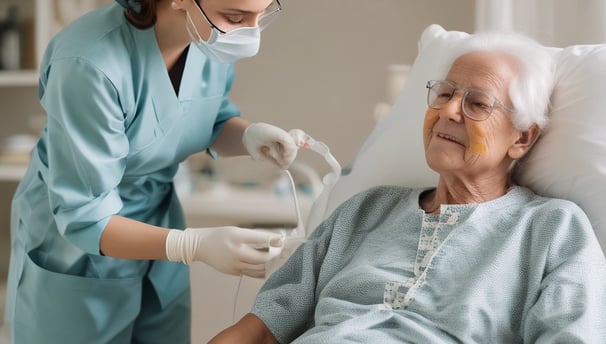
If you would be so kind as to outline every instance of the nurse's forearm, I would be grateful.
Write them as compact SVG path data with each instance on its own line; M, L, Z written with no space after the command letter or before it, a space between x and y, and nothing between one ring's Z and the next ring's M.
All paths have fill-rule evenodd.
M242 136L246 127L251 123L239 117L233 117L226 122L212 147L220 156L231 156L248 155L248 153L242 142Z
M100 250L104 255L116 258L129 259L147 259L151 260L166 259L166 240L169 230L165 228L154 226L120 216L114 215L107 224L102 234L100 242Z

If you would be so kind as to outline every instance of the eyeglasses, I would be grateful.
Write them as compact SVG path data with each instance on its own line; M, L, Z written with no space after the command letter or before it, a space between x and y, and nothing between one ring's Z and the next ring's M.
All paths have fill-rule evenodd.
M279 0L273 0L271 4L260 14L257 20L257 26L261 31L268 26L282 9L281 4ZM200 12L210 26L218 31L222 34L225 34L235 29L224 30L220 28L212 22L202 7L199 0L193 0L196 4L200 11ZM243 25L239 25L235 24L236 28L244 27Z
M439 110L449 102L453 97L456 91L459 90L464 93L461 101L463 114L470 119L477 121L483 121L490 117L495 107L497 106L508 112L512 113L516 111L509 108L502 102L491 95L479 90L471 89L464 89L449 81L443 81L431 80L427 82L426 87L428 90L427 99L427 103L430 108Z

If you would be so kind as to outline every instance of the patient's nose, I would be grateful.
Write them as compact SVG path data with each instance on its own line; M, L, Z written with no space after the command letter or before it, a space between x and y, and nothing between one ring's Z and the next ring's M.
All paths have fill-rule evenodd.
M462 100L463 96L459 92L455 92L451 99L446 103L442 105L439 111L439 116L445 119L452 120L458 122L462 121L463 117L464 117L462 107Z

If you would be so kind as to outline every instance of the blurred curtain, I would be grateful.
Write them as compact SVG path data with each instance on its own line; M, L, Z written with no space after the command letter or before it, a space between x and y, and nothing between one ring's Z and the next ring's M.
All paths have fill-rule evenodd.
M519 32L529 35L545 45L560 47L576 44L606 43L606 0L476 0L476 31L497 30L506 30Z

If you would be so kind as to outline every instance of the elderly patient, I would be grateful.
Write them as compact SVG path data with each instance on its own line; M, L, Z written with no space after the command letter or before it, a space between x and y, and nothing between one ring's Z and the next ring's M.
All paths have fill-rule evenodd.
M606 261L587 217L577 205L569 201L542 197L515 183L510 174L514 162L527 154L547 124L546 114L554 81L554 62L544 48L527 38L511 34L484 33L472 35L447 56L452 63L443 80L431 80L426 85L428 93L423 132L426 163L440 175L436 187L412 188L393 186L376 187L355 195L340 206L263 286L250 313L214 338L211 343L473 343L606 343Z

